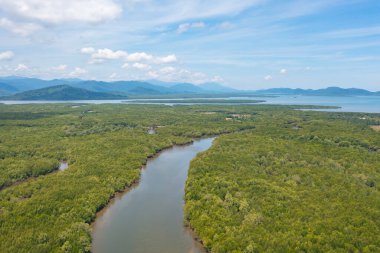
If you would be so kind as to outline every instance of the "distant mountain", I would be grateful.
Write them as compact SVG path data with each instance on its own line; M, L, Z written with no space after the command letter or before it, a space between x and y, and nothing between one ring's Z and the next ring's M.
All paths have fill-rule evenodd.
M68 85L59 85L55 86L17 93L17 94L1 98L7 100L91 100L114 99L125 99L126 96L117 95L101 92L96 92L83 89L79 88L72 87Z
M18 90L14 87L13 86L6 83L4 83L0 82L0 95L10 95L8 94L16 93Z
M236 90L214 83L207 83L199 85L188 83L165 82L156 80L144 81L122 81L108 82L91 80L71 79L65 79L43 80L35 78L15 77L0 77L0 82L7 86L7 90L0 85L0 96L14 94L20 92L44 88L60 85L68 85L76 88L80 88L92 91L98 92L117 93L123 95L157 95L180 94L206 94L234 92Z
M205 90L204 90L198 86L197 86L193 84L187 83L179 83L181 84L177 84L169 88L172 92L184 94L187 93L205 93Z
M210 96L225 95L233 94L243 96L248 94L257 96L264 95L303 95L326 96L371 96L376 95L380 96L380 92L373 92L363 89L357 89L355 88L347 89L336 87L331 87L324 89L313 90L311 89L300 89L278 88L254 91L244 91L238 90L215 83L204 83L199 85L195 85L190 83L166 82L156 80L140 81L119 81L109 82L92 80L70 79L65 79L43 80L35 78L30 78L10 76L11 77L0 77L0 96L7 96L21 92L34 90L61 85L68 85L74 88L84 89L88 91L112 94L123 96L157 96L168 95L172 96L181 95L189 96L194 94Z
M18 91L24 91L42 88L53 86L61 84L64 84L64 81L60 80L43 80L35 78L15 77L2 77L0 80L1 83L4 83L15 88Z
M286 95L303 95L326 96L365 96L380 95L380 92L372 92L364 89L350 88L347 89L338 87L327 87L329 88L313 90L314 89L302 89L280 88L276 88L256 91L256 93L263 94Z
M150 80L146 80L145 82L155 85L163 87L165 87L169 88L178 84L180 83L176 82L168 82L157 80L152 79Z
M204 83L199 85L203 90L217 92L238 92L238 90L228 87L225 86L217 83Z
M166 88L150 84L150 83L139 81L120 81L114 82L92 81L83 81L81 82L71 83L70 85L74 87L87 89L88 90L102 92L111 92L115 93L134 94L165 94L171 92Z

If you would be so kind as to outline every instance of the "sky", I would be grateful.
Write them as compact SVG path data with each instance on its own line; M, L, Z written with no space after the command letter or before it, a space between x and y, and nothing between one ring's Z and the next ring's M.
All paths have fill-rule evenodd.
M380 90L380 0L204 0L44 0L0 0L0 76L23 76L47 79L62 78L75 78L111 81L122 80L159 80L173 82L189 82L197 84L207 82L218 82L234 88L250 90L278 87L303 88L320 88L332 86L364 88L375 91Z

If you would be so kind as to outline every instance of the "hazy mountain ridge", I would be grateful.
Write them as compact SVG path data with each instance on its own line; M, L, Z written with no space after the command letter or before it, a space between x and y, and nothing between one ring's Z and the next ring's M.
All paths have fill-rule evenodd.
M72 87L68 85L58 85L44 88L27 91L22 92L17 94L5 97L2 99L11 100L93 100L120 99L124 99L128 97L119 95L109 93L89 91L84 89Z
M307 89L275 88L253 91L244 91L235 89L216 83L207 83L196 85L189 83L166 82L157 80L139 81L118 81L110 82L90 80L72 79L63 79L43 80L35 78L15 77L0 77L0 96L4 97L28 91L63 85L67 85L71 87L93 92L99 92L109 94L118 95L123 97L130 96L159 96L166 95L170 96L183 95L195 96L201 94L217 96L218 95L237 95L241 96L250 95L303 95L326 96L369 96L380 95L380 92L372 92L364 89L352 88L347 89L338 87L330 87L323 89Z
M290 88L275 88L255 91L258 93L262 94L285 95L304 95L327 96L367 96L380 95L380 92L372 92L364 89L352 88L329 87L328 88L320 89L302 89L298 88L294 89Z
M173 83L158 81L118 81L110 82L90 80L70 79L64 79L44 80L33 78L11 77L6 77L4 78L0 78L0 91L5 90L4 94L13 94L20 92L44 88L59 85L69 85L73 87L85 89L91 91L100 92L117 93L131 95L143 95L147 94L152 95L174 94L217 93L236 91L220 84L213 84L213 90L207 84L201 85L196 85L189 83Z

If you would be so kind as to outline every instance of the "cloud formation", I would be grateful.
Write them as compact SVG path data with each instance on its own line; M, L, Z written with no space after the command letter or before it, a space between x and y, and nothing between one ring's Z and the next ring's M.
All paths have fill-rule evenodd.
M103 49L99 49L95 51L91 54L91 57L94 59L107 59L111 60L122 59L128 56L127 52L121 50L113 51L111 49L105 48Z
M18 64L14 70L14 71L19 72L17 71L22 71L29 70L29 67L27 65L23 64Z
M62 64L54 67L52 67L52 70L59 71L65 71L67 69L67 65Z
M122 7L112 0L16 0L0 0L0 10L11 15L26 19L42 22L44 23L59 24L67 22L73 22L96 23L114 19L122 13Z
M17 23L10 20L6 18L1 18L0 21L0 27L8 31L18 35L23 36L25 37L30 35L37 31L42 29L42 26L32 23Z
M149 61L153 59L153 56L144 52L137 52L126 56L126 60L128 61L135 62L145 61Z
M110 49L106 48L102 49L97 49L90 47L85 47L80 50L82 54L86 54L90 55L90 59L89 63L93 64L94 63L100 63L106 60L122 60L128 62L147 62L153 64L165 64L174 63L178 61L176 55L172 54L163 57L157 56L152 55L145 52L137 52L129 54L128 52L121 50L114 51ZM128 65L124 64L123 67L128 67Z
M69 76L74 77L78 77L83 75L87 73L88 72L84 69L77 67L73 70L73 71L69 73Z
M10 60L14 57L14 53L11 51L3 51L5 52L0 52L0 61L5 60Z
M270 75L268 75L263 78L267 81L270 81L274 78Z
M179 34L189 31L191 29L200 29L205 27L206 26L204 22L197 22L193 23L184 23L179 25L177 29L177 31Z
M145 0L143 1L129 1L126 5L130 15L126 18L137 25L146 27L154 25L161 25L180 22L186 20L203 19L223 16L224 15L235 15L253 6L265 1L266 0L242 0L238 1L230 0L211 0L205 1L185 0L181 1L165 0L158 1L154 0ZM146 19L147 15L150 19ZM134 23L138 20L138 23Z
M131 66L137 69L141 70L152 69L150 68L152 67L147 64L137 62L135 63Z
M170 66L166 66L168 67L163 67L159 69L151 70L147 73L147 78L154 79L158 79L163 81L172 82L187 82L192 83L199 84L207 82L223 82L224 80L219 76L215 76L211 77L204 73L200 72L196 72L186 69L181 68L177 68Z

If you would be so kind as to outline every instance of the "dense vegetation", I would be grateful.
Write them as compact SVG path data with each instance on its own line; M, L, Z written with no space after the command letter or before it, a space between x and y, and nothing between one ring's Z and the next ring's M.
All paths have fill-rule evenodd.
M207 135L224 134L216 140L214 147L194 161L187 187L186 215L208 249L217 252L241 252L283 247L314 247L322 251L328 247L347 249L378 250L379 222L375 217L379 217L379 135L368 126L380 124L380 117L376 115L293 111L294 106L281 107L260 105L250 106L201 105L195 106L123 105L47 105L0 105L0 181L3 188L0 192L0 252L89 252L91 245L91 224L97 211L104 207L115 192L123 190L139 179L140 169L148 157L168 146L190 142L192 138ZM53 173L61 160L69 161L69 169ZM156 134L147 134L151 127L156 128Z
M0 191L0 252L89 252L91 244L90 225L96 214L108 201L115 192L123 190L139 178L140 169L148 157L168 146L189 142L194 137L248 129L254 124L247 120L226 121L225 117L230 113L204 114L202 108L126 105L83 105L79 107L68 104L60 105L38 105L10 106L0 105L1 124L0 129L0 176L5 188ZM67 160L70 168L62 172L46 174L57 167L59 160ZM17 180L40 175L23 182L9 186ZM148 135L148 128L157 127L156 134Z
M380 135L367 126L371 124L379 124L379 115L369 115L330 113L311 113L268 111L258 113L254 130L241 133L228 134L216 139L212 148L207 151L192 162L186 189L185 217L209 251L216 253L223 252L380 252Z

